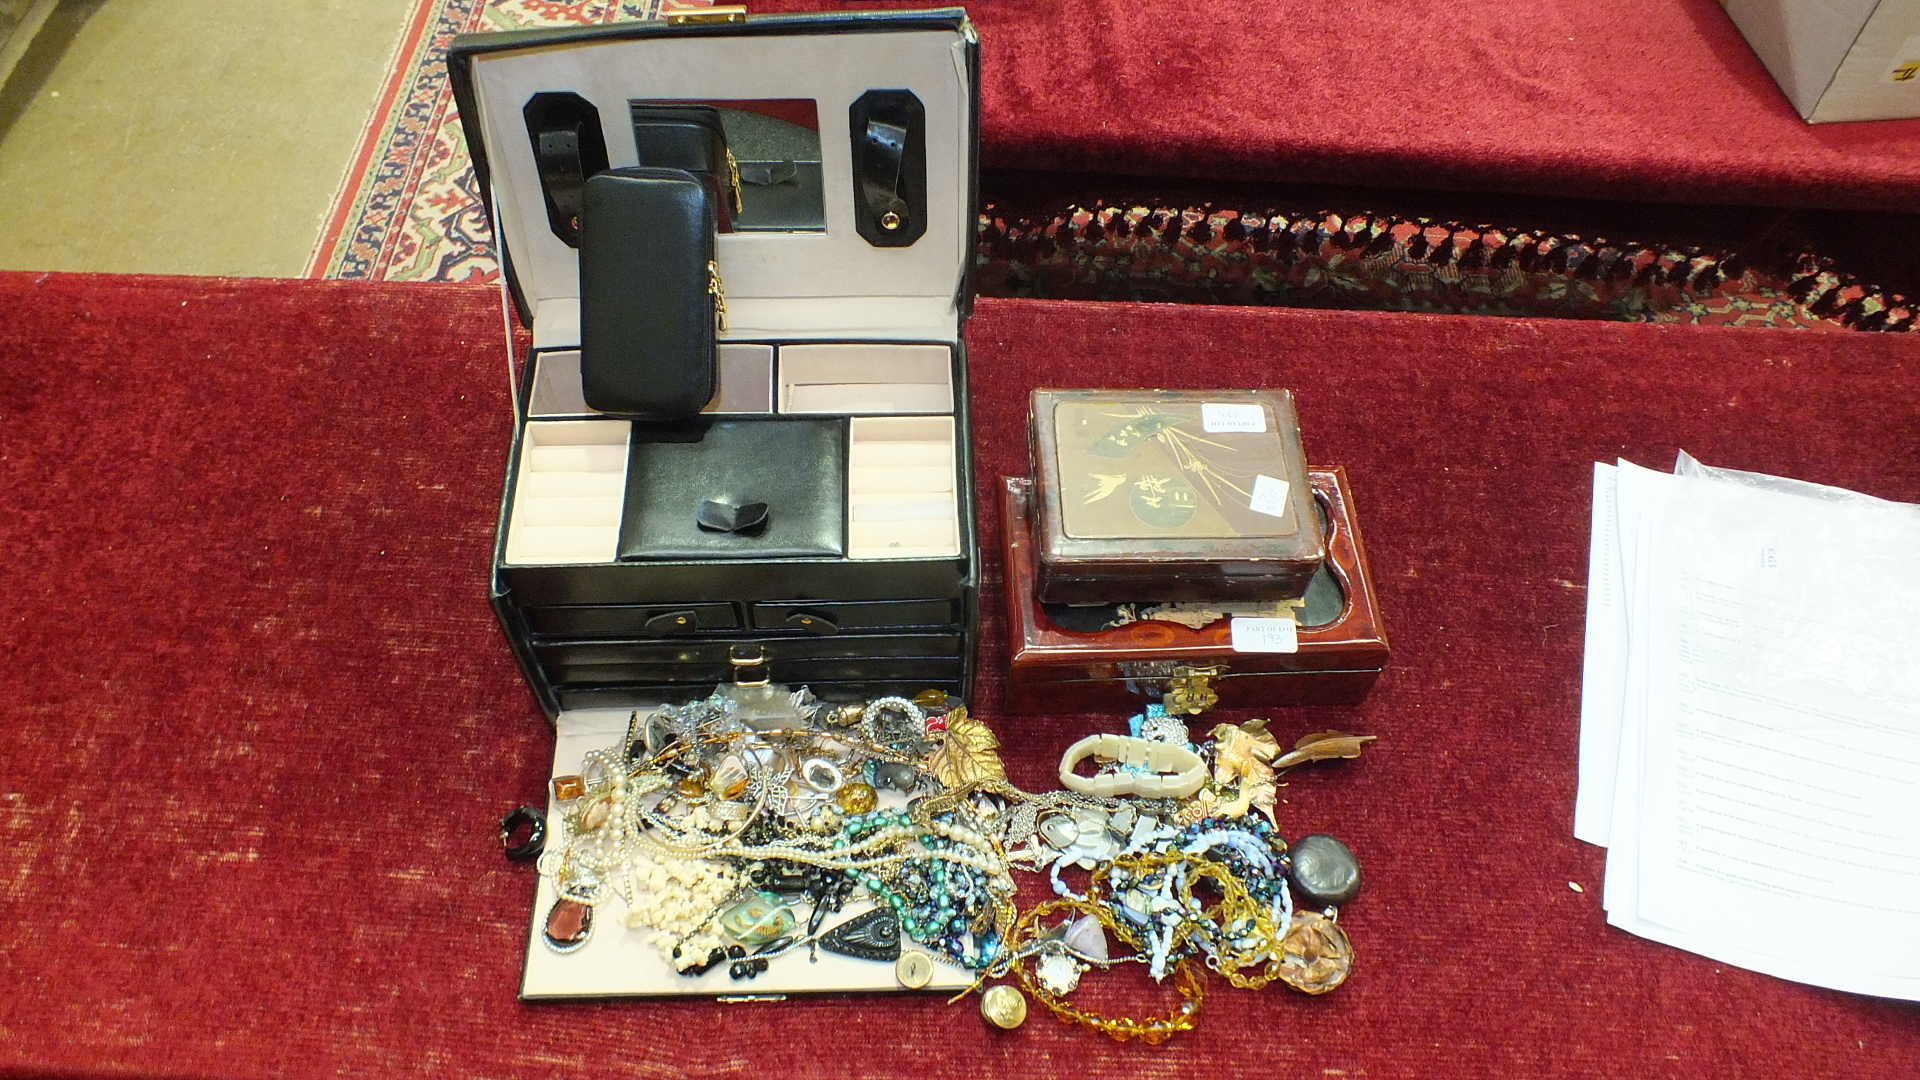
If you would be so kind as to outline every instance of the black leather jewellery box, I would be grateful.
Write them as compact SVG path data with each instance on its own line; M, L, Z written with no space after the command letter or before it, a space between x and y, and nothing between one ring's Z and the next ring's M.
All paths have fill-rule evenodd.
M452 83L518 315L534 335L515 389L517 413L493 560L491 601L544 713L624 708L698 696L742 667L837 700L934 688L965 695L973 674L979 580L964 347L976 178L978 43L962 11L948 10L647 23L457 38L449 54Z

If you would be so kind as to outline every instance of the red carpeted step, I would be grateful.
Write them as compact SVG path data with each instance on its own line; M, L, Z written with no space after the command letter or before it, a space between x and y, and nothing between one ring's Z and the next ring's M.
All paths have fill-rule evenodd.
M1805 125L1715 0L1653 0L1632 4L1466 0L1422 6L1387 0L1341 0L1320 4L1225 0L1198 3L1167 0L990 0L969 7L983 38L983 163L988 167L1588 196L1624 199L1920 211L1920 120ZM843 9L831 0L771 0L751 6L756 11Z
M1381 736L1363 760L1295 776L1279 810L1284 831L1337 833L1365 864L1368 892L1342 914L1359 952L1354 978L1324 1000L1211 986L1200 1030L1158 1050L1116 1044L1039 1016L1009 1038L986 1033L973 1008L921 997L725 1006L700 1001L522 1006L514 1001L533 882L501 858L494 821L541 790L550 742L483 599L510 418L497 291L477 287L0 274L0 463L7 486L0 719L0 1074L235 1076L423 1075L528 1077L646 1071L740 1077L1053 1075L1061 1071L1249 1075L1747 1077L1759 1060L1781 1075L1908 1076L1920 1049L1911 1006L1780 983L1605 929L1598 903L1602 853L1570 839L1590 461L1622 455L1663 466L1681 446L1708 460L1920 500L1920 341L1905 335L1771 334L1719 329L1385 314L983 300L969 330L979 484L1023 468L1025 395L1034 385L1290 386L1298 395L1310 459L1348 468L1396 654L1365 707L1280 713L1273 727L1286 739L1331 725ZM1003 718L999 604L982 603L988 622L979 710L999 728L1016 782L1039 787L1073 739L1123 717ZM983 514L982 550L997 552L997 527Z

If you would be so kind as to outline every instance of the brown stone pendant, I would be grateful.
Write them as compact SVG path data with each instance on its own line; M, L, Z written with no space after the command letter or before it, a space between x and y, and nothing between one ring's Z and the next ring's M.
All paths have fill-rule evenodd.
M551 783L552 792L556 802L566 804L583 797L588 791L583 777L571 774L553 777Z
M562 954L574 952L586 944L591 935L593 920L592 906L564 898L557 901L550 910L543 929L542 937L548 947Z
M1333 920L1315 912L1301 912L1294 915L1281 943L1282 961L1279 978L1293 989L1315 995L1326 993L1340 986L1350 974L1353 950L1347 935Z

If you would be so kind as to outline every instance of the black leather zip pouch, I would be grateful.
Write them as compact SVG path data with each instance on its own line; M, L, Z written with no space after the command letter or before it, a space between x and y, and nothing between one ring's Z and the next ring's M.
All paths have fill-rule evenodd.
M708 105L651 105L637 102L629 105L639 166L682 169L707 180L718 202L718 214L721 231L728 231L732 217L741 210L741 182L738 168L729 146L718 108Z
M580 273L582 390L586 405L602 412L659 419L681 419L696 416L715 393L716 333L725 310L715 260L716 224L713 197L706 182L681 169L631 168L602 172L586 180L581 220Z

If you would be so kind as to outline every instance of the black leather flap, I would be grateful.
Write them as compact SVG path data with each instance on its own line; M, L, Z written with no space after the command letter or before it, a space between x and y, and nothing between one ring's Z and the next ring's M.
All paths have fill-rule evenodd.
M876 602L808 601L766 602L754 604L751 610L752 625L759 629L799 629L817 633L824 632L819 624L825 624L834 629L864 629L944 626L959 622L961 617L953 600L946 599Z
M732 231L732 216L740 209L739 173L730 156L727 137L718 107L707 105L652 105L633 103L630 110L639 166L682 169L703 178L714 193L720 232Z
M630 107L639 164L644 167L670 168L717 177L726 176L727 140L718 109L712 106L700 105L661 106L636 103Z
M582 391L587 405L605 413L667 419L693 418L712 397L715 389L716 311L713 281L717 222L713 196L707 183L682 169L633 168L604 172L587 179L581 222L580 266Z
M726 603L689 603L674 605L575 605L531 607L523 609L528 628L535 634L566 637L645 636L680 636L690 632L701 633L739 629L741 621L733 605Z
M623 560L838 556L844 552L845 421L837 419L722 419L669 430L635 427L630 448L626 500L623 512L618 556ZM731 516L717 512L726 507L737 512Z

